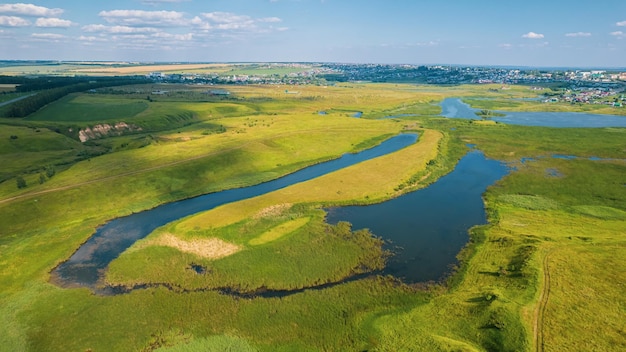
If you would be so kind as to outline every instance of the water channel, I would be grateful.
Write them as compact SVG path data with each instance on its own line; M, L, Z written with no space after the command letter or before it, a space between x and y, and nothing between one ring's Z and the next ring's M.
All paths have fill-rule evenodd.
M327 222L334 224L340 221L347 221L353 224L353 229L368 228L376 235L381 237L389 242L388 248L396 254L389 260L382 274L388 274L400 278L407 283L425 282L430 280L437 281L450 271L450 266L456 263L456 256L468 240L468 230L473 226L487 223L482 196L487 187L503 177L508 171L506 166L501 162L488 159L479 151L473 150L461 159L453 171L428 187L379 204L364 206L349 206L328 209Z
M401 134L385 141L377 146L355 154L345 154L340 158L308 167L278 179L252 186L213 193L162 205L155 208L113 220L100 227L67 261L61 264L52 271L53 282L63 287L89 287L93 289L101 279L109 263L117 257L138 240L143 238L159 227L178 219L228 203L265 194L297 183L306 181L351 165L399 150L416 142L417 134Z
M427 188L376 205L328 209L328 222L350 221L354 229L367 228L391 243L391 249L395 252L384 272L400 278L409 283L440 279L456 261L455 257L468 240L468 229L475 225L484 224L486 220L482 196L487 187L505 175L508 171L505 165L497 161L486 159L481 152L474 150L461 159L454 171ZM418 136L414 134L403 134L392 138L375 147L356 154L347 154L338 159L312 166L275 180L249 187L227 190L162 205L155 208L113 220L100 227L68 260L52 271L53 281L63 287L89 287L93 289L102 278L108 264L138 240L145 237L157 228L175 220L228 203L260 195L323 175L363 161L396 151L415 142ZM626 117L622 116L569 113L513 113L505 112L507 116L492 119L513 124L560 127L626 127ZM478 118L473 109L459 99L451 98L441 102L443 116L454 118Z
M495 111L506 115L501 117L491 117L490 120L515 125L570 128L580 128L587 127L591 128L612 127L626 127L626 116L597 114L566 112L521 112ZM471 107L458 98L448 98L443 100L441 104L442 110L441 115L451 118L482 119L474 113L479 110Z

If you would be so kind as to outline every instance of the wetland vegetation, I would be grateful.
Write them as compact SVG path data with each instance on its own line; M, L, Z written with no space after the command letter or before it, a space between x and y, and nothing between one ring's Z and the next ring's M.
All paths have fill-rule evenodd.
M496 85L445 86L377 83L343 83L327 86L232 85L221 87L228 95L206 93L219 87L149 84L113 86L68 94L23 118L0 118L0 349L15 351L162 351L235 349L245 351L392 351L415 350L446 351L534 351L623 350L626 346L626 295L626 186L625 127L565 128L511 125L476 119L442 118L441 101L459 96L473 108L491 111L539 111L549 105L529 100L538 93L523 84L503 91ZM457 254L458 266L442 280L408 284L392 276L378 274L392 254L384 248L384 234L352 228L349 223L327 224L325 207L379 203L425 187L451 172L470 146L511 167L511 171L482 195L488 223L470 228L467 245ZM65 261L105 222L186 198L263 183L351 152L366 150L404 131L420 134L416 144L301 183L166 222L113 260L103 277L104 284L123 287L149 286L123 295L97 296L87 287L59 287L53 279L53 269ZM271 297L227 295L223 288L242 293L294 290L295 294ZM551 104L551 111L585 111L570 104ZM592 113L621 114L621 110L598 107ZM579 158L557 158L553 155L571 155Z

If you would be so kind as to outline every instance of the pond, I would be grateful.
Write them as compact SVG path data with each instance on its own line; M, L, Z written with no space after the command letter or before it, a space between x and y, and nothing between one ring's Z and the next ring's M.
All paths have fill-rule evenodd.
M480 151L474 150L461 159L453 171L426 188L412 192L382 203L365 206L348 206L327 209L327 222L334 224L340 221L347 221L352 223L354 229L368 228L376 235L390 242L386 247L396 253L389 260L382 274L388 274L400 278L407 283L414 283L440 279L450 272L450 266L456 263L456 256L468 241L468 232L471 227L486 223L486 217L482 195L489 186L507 174L508 170L504 164L498 161L487 159Z
M597 114L566 112L521 112L495 111L506 115L502 117L493 117L489 119L499 122L515 125L553 127L576 128L588 127L590 128L613 127L626 127L626 116ZM458 98L445 98L441 104L443 117L453 118L482 119L474 113L479 110L471 107Z
M100 227L69 259L55 268L52 273L52 281L63 287L84 287L95 288L103 276L110 262L116 258L138 240L145 237L159 227L171 222L199 212L208 210L224 204L257 196L283 188L297 183L306 181L357 163L399 150L414 143L417 139L417 135L408 133L393 137L374 147L355 154L345 154L340 158L308 167L280 178L253 186L212 193L162 205L155 208L113 220Z

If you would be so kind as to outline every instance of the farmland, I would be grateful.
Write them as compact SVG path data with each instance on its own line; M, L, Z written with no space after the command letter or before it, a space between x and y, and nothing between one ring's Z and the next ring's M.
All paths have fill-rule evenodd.
M0 186L0 347L15 351L119 350L136 351L218 350L228 345L238 350L505 351L623 350L626 346L624 281L626 270L626 191L623 180L626 169L623 128L557 128L517 126L441 117L438 103L447 97L466 97L475 108L533 110L542 107L540 102L506 103L537 95L526 85L498 91L494 86L429 86L375 83L344 83L326 86L233 85L213 87L177 84L129 85L72 93L24 118L0 119L0 153L3 163ZM377 233L352 228L348 223L326 224L324 206L380 202L429 185L450 171L470 147L474 145L489 157L508 163L512 172L489 188L484 197L489 224L472 229L456 270L441 281L408 285L393 277L375 275L389 255ZM406 148L299 184L172 221L139 241L112 262L105 275L106 284L129 287L145 284L149 287L118 295L98 296L86 288L61 288L51 280L51 273L106 221L193 196L262 183L347 153L366 149L402 132L418 133L418 142ZM123 123L134 128L111 130L81 143L79 130ZM263 290L294 291L281 297L253 296ZM240 297L217 290L225 288L252 295ZM227 96L209 93L218 89L230 92ZM375 274L345 281L362 272ZM563 104L561 112L577 109ZM18 177L28 186L16 187Z

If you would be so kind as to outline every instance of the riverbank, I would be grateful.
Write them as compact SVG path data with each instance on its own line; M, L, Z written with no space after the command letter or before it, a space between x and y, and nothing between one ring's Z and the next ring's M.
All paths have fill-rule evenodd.
M0 345L15 351L119 350L135 351L186 345L210 349L219 341L233 341L251 350L408 350L418 345L427 350L536 350L540 341L546 350L623 349L618 307L626 305L619 282L626 282L622 235L626 197L621 179L625 172L622 128L566 129L503 125L478 125L470 121L438 117L437 96L531 94L527 87L516 87L506 92L487 92L488 87L423 87L397 85L353 84L334 87L299 87L300 96L287 95L276 87L233 87L232 101L208 103L164 103L158 106L195 111L199 123L155 134L139 149L146 136L123 136L98 142L113 148L111 153L75 163L40 185L35 175L26 175L29 188L17 190L13 181L0 184L2 198L23 194L31 195L0 204ZM382 137L405 130L420 130L420 141L413 147L309 182L193 216L164 227L129 249L112 266L107 279L118 282L161 277L189 288L205 286L209 273L219 273L215 283L249 283L249 287L314 287L307 283L343 277L359 263L381 257L371 236L326 227L320 207L336 204L372 203L433 182L449 171L472 143L490 158L506 161L515 170L483 195L490 224L472 229L469 246L460 253L460 266L446 284L410 287L388 277L372 277L285 296L248 299L210 291L171 292L167 287L155 287L109 297L94 296L89 289L63 289L49 283L49 273L107 220L194 195L272 179L314 163L379 143ZM242 247L237 253L214 260L168 246L157 245L167 231L182 243L215 237ZM340 114L317 115L333 108L365 112L360 119ZM419 111L429 113L386 120L368 120L368 116L388 116ZM9 133L19 135L18 141L35 140L45 131L28 135L16 127ZM8 154L7 163L21 168L17 154ZM223 125L226 132L210 134L207 126ZM14 153L8 135L0 151ZM549 157L556 154L580 156L572 160ZM70 185L68 189L40 194L36 192Z

